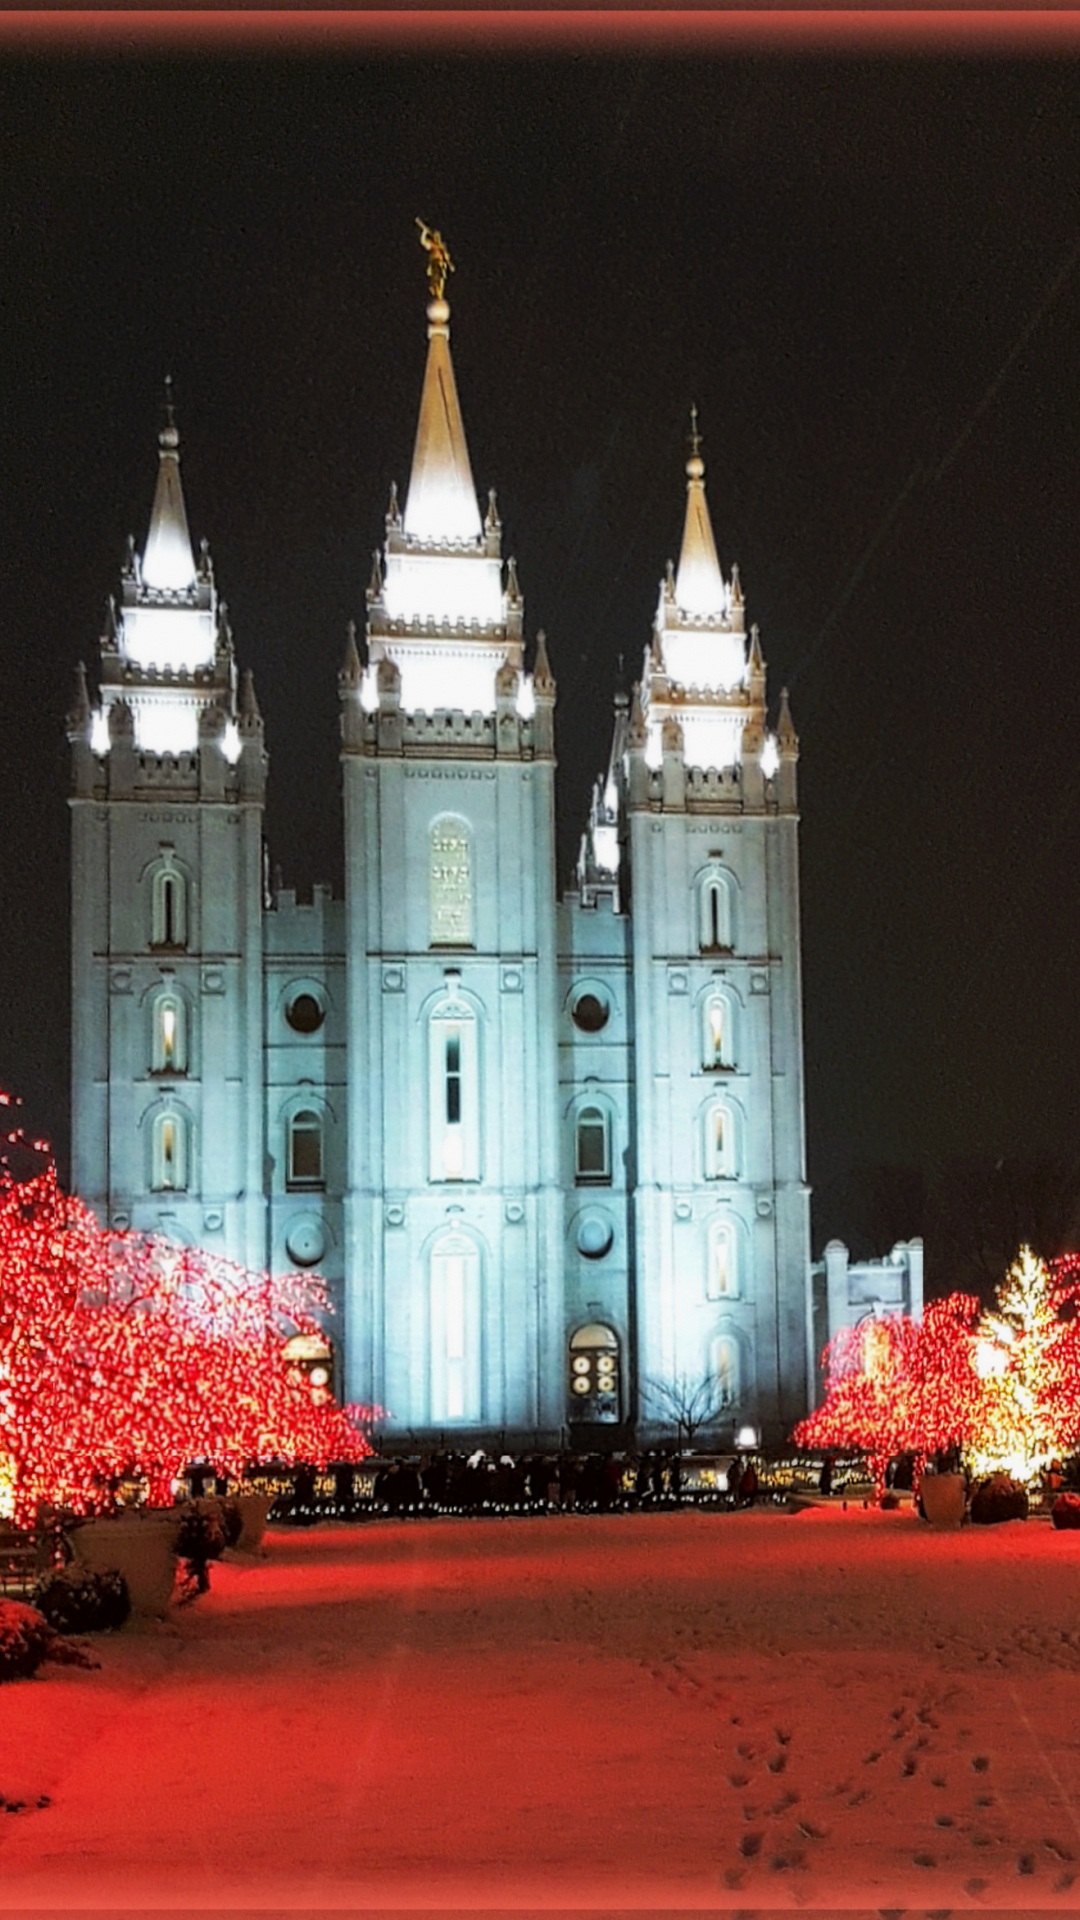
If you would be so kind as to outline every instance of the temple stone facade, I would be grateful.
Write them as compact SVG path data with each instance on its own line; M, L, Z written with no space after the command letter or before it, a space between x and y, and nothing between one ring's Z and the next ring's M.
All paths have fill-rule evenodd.
M250 1266L320 1273L336 1308L327 1326L339 1392L382 1409L389 1444L480 1439L594 1445L671 1430L673 1409L694 1398L719 1442L747 1426L778 1442L813 1398L815 1344L805 1183L796 780L798 745L785 694L770 728L760 634L747 623L739 572L719 566L694 422L678 564L669 563L636 685L614 690L610 762L596 785L572 888L559 898L555 862L555 683L542 631L529 641L514 560L504 559L496 495L477 501L456 388L444 284L435 271L413 467L403 505L392 493L360 638L352 630L340 674L345 900L317 886L310 904L267 882L264 727L250 675L240 676L209 553L191 546L170 409L145 548L131 544L90 687L81 672L68 728L73 750L73 1166L75 1187L105 1222L159 1232Z

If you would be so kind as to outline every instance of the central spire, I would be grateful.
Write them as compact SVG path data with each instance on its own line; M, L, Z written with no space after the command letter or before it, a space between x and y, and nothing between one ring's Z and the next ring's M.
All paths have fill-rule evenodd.
M427 306L429 347L410 480L404 517L405 536L427 544L480 540L482 529L449 346L449 305L444 296L446 277L453 267L440 235L418 222L428 259L429 287L434 296Z
M691 408L691 456L687 462L687 504L680 558L675 581L675 603L686 613L696 617L719 615L726 608L727 598L716 551L704 484L704 464L700 451L701 440L697 427L697 408Z

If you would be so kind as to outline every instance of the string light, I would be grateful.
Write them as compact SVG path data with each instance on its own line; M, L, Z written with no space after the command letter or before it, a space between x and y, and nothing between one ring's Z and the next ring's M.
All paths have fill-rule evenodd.
M914 1453L916 1484L928 1455L955 1450L976 1478L1002 1470L1029 1485L1048 1464L1080 1448L1080 1255L1067 1255L1048 1266L1024 1247L999 1288L995 1305L980 1314L976 1299L958 1293L928 1303L921 1324L900 1316L868 1321L837 1334L826 1349L827 1389L825 1403L793 1430L795 1444L816 1448L856 1448L865 1454L880 1493L888 1460L900 1452Z
M39 1155L41 1168L22 1181L0 1171L0 1509L21 1526L30 1526L40 1501L85 1512L112 1506L118 1481L134 1475L146 1482L151 1503L171 1503L173 1486L191 1461L204 1461L218 1474L239 1477L252 1462L305 1460L321 1470L332 1460L357 1462L370 1455L370 1410L339 1406L281 1358L286 1340L300 1333L325 1338L319 1316L330 1310L324 1288L306 1276L255 1275L200 1250L177 1247L151 1236L103 1229L84 1203L61 1192L49 1149L16 1133L8 1140Z

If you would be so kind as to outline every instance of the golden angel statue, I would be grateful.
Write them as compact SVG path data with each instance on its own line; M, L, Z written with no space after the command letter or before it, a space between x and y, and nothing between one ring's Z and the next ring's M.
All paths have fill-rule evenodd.
M430 296L434 300L444 299L447 275L454 270L448 250L438 231L431 229L418 217L416 223L420 231L420 240L428 255L427 270Z

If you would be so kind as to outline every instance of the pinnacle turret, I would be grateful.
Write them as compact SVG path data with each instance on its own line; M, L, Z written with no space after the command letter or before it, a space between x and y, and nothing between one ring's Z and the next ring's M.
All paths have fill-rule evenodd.
M795 730L790 709L788 689L784 687L781 691L776 739L781 756L797 755L799 746L798 736Z
M357 631L355 621L349 620L347 628L347 642L343 665L339 672L339 685L342 690L359 688L362 680L363 670L357 640Z
M242 676L239 709L239 726L242 734L263 730L263 722L255 691L254 676L251 669L246 669Z
M73 703L67 717L67 729L69 741L85 738L89 736L93 716L89 697L85 664L80 661L75 669L75 689Z
M543 629L537 631L536 652L533 677L537 696L553 697L555 692L555 682L550 665L547 648L546 635Z

